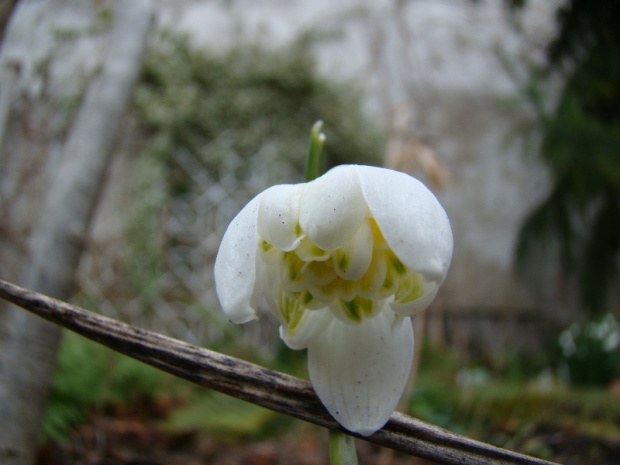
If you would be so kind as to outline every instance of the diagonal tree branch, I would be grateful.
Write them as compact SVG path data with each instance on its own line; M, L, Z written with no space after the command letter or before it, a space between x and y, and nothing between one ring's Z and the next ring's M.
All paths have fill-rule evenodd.
M102 344L114 350L184 379L238 398L333 430L337 430L380 445L448 465L483 465L487 464L524 465L548 465L552 463L526 456L467 438L399 413L394 413L386 426L368 438L361 437L342 429L324 408L308 381L303 380L228 356L129 325L82 309L78 307L0 280L0 297L52 322Z

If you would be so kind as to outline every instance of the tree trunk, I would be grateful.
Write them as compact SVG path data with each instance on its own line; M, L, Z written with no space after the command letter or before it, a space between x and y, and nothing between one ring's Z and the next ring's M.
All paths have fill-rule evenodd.
M22 284L63 299L70 296L79 259L120 127L141 63L151 17L148 0L116 0L114 8L114 19L103 67L89 87L67 140L44 202L45 207L29 242L29 257L22 273ZM37 438L48 392L52 381L60 333L59 328L13 307L7 313L3 323L8 334L0 355L0 463L7 465L31 465L34 460Z
M3 40L6 28L18 0L0 0L0 45Z

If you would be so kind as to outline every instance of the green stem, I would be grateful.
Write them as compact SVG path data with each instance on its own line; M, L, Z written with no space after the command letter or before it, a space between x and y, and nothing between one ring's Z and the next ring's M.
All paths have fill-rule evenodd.
M329 447L330 465L358 465L357 455L355 447L354 438L348 435L346 435L340 432L329 430Z
M324 134L321 131L323 126L323 122L319 120L312 127L310 139L310 146L306 170L306 182L314 180L323 174L322 166L323 164L323 149L326 138Z
M329 456L331 465L358 465L357 455L353 438L340 432L329 430ZM323 123L320 119L312 127L310 139L310 146L306 169L306 182L310 182L323 174L323 150L326 138L322 131Z
M331 465L358 465L357 456L354 441L352 437L339 432L329 430L329 453ZM310 182L323 174L323 150L325 142L325 136L321 131L323 126L323 122L319 120L312 127L310 139L310 146L306 169L306 182Z

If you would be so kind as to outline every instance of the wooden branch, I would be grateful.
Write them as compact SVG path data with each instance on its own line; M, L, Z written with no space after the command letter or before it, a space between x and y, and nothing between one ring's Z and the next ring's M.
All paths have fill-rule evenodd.
M329 429L342 431L353 436L409 454L449 465L482 465L486 464L525 465L552 464L543 460L529 457L467 438L399 413L394 413L385 428L366 438L346 431L330 416L307 381L180 341L84 310L78 307L17 286L0 280L0 297L52 322L102 344L112 349L179 377L232 396L315 424Z

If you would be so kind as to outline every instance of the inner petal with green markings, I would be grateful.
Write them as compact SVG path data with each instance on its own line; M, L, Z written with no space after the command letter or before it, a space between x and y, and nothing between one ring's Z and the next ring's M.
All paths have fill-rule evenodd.
M366 217L349 242L334 250L327 250L317 247L298 226L298 235L302 238L295 249L288 251L281 250L263 239L259 250L270 276L274 276L279 285L273 286L274 297L280 316L291 332L295 332L302 321L304 312L328 308L337 318L347 323L360 323L366 318L374 316L385 302L406 303L419 298L424 294L423 280L419 274L407 268L390 248L373 218Z

